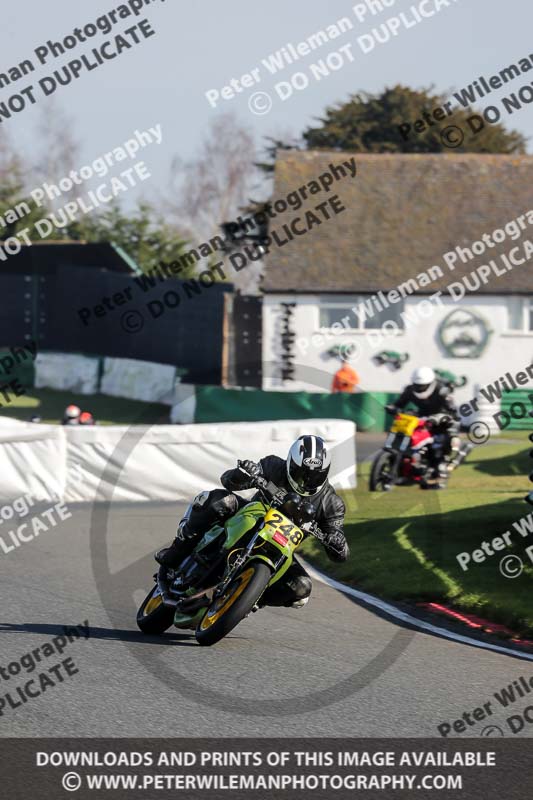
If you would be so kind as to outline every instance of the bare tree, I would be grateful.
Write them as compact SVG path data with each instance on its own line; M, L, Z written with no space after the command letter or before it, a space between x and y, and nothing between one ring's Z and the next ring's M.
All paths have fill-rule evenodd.
M195 158L187 163L177 156L173 160L170 172L169 188L164 197L166 210L176 217L178 222L189 230L191 237L194 241L203 241L220 232L220 224L234 219L243 207L248 204L253 193L259 191L261 176L255 165L256 149L253 134L239 123L233 114L227 113L212 118L204 139Z
M58 104L53 97L41 114L36 131L36 140L38 147L32 167L32 177L35 182L45 181L55 183L72 171L80 169L80 143L76 135L72 118Z
M21 208L17 210L17 204L25 200L27 185L27 179L24 161L19 154L7 132L3 126L0 130L0 241L15 235L17 230L26 227L25 211Z
M13 144L9 136L5 127L0 127L0 184L2 187L10 183L15 179L18 184L22 178L23 168L22 161Z

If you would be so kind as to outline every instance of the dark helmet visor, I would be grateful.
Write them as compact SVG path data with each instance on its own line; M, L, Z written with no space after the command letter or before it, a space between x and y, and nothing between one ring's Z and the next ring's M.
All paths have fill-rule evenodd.
M325 469L313 469L305 465L296 465L292 459L289 468L289 473L293 482L299 491L303 493L311 493L316 491L323 485L327 478L329 470L329 467Z

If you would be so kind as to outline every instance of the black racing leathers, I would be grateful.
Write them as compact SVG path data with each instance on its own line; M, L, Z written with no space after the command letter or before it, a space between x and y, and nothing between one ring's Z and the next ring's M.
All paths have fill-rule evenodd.
M420 417L431 417L433 422L432 431L435 438L435 444L430 450L434 468L437 469L443 456L449 459L457 457L460 444L458 436L460 426L459 422L460 418L456 407L452 399L449 385L441 381L437 380L433 391L426 397L416 397L414 385L407 386L394 405L400 411L410 404L414 404ZM439 451L439 442L442 446L442 456Z
M315 514L314 518L321 530L327 537L324 546L329 558L334 561L345 561L349 555L349 550L343 529L345 510L345 505L328 481L323 488L316 494L305 498L313 507ZM274 455L270 455L261 459L259 463L263 477L289 492L294 491L290 485L287 476L286 460ZM221 477L221 482L224 487L231 492L244 490L252 487L251 479L237 467L226 471ZM327 538L331 538L331 546L328 546Z
M410 404L415 405L420 416L426 417L438 414L446 414L450 416L453 421L459 419L456 407L451 397L451 391L448 385L441 381L437 380L433 392L427 397L420 398L416 396L414 385L408 385L404 390L394 405L400 411Z

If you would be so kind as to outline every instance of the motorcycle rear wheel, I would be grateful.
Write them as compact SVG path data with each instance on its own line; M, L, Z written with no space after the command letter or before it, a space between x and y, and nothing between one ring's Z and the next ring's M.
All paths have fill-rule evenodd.
M254 561L246 565L235 577L224 594L213 602L197 626L195 634L198 643L203 646L210 646L216 643L226 636L253 608L267 587L272 575L272 569L265 563L261 561Z

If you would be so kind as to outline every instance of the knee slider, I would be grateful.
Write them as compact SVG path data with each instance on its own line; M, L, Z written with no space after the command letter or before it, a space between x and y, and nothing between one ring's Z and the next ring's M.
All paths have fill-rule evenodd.
M290 588L292 589L295 595L296 599L301 600L306 598L310 596L312 588L312 583L311 579L307 576L300 576L296 578L289 583Z

